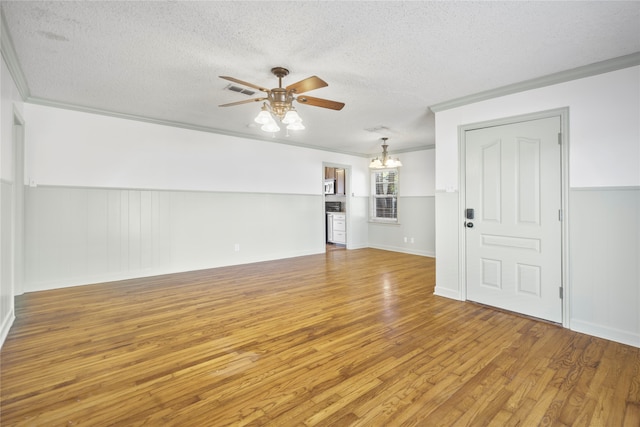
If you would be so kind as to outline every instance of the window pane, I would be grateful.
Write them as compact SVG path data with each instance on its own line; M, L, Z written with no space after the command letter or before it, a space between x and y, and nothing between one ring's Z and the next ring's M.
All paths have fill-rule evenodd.
M377 171L372 173L372 218L397 220L397 200L398 178L397 170L391 170Z
M397 212L396 197L376 197L376 217L381 218L396 218Z

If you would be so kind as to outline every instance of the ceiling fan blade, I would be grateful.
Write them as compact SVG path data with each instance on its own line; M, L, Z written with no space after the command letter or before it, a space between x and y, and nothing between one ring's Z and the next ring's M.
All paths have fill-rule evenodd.
M239 84L257 89L264 92L270 92L270 89L269 89L250 83L228 76L219 76L220 78L228 80Z
M258 102L263 101L269 99L267 98L255 98L251 99L230 103L219 105L219 107L225 107L239 105L247 103Z
M300 96L295 99L300 103L325 108L336 110L341 110L345 105L344 103L318 98L306 96Z
M295 92L297 94L303 93L308 91L328 86L328 84L317 76L313 76L308 78L292 84L286 87L286 90Z

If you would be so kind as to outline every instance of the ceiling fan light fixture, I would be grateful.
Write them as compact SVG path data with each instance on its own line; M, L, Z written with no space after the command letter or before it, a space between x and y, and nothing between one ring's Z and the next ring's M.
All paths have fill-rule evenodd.
M288 69L281 67L275 67L270 70L278 79L278 88L269 89L229 76L218 76L229 81L256 89L265 94L261 97L219 105L221 108L255 102L265 101L259 114L253 120L260 125L262 130L268 132L276 132L280 131L276 118L286 125L287 130L300 130L305 129L301 118L293 106L293 101L313 106L335 110L340 110L344 107L344 103L318 98L306 96L302 97L295 96L316 89L328 86L325 81L316 76L312 76L287 86L282 87L282 78L290 74Z

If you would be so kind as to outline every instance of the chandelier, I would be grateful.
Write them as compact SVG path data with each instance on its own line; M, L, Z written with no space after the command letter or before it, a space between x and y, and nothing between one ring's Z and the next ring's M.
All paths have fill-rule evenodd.
M369 168L374 169L396 168L402 166L401 161L397 158L394 159L389 156L387 150L388 146L387 143L388 137L382 137L383 142L382 146L383 150L382 154L382 158L377 157L370 162Z

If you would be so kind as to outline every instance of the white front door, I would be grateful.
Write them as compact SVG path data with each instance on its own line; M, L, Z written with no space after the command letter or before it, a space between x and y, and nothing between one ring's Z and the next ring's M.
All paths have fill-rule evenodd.
M524 314L560 323L562 319L561 287L562 283L561 228L561 149L559 138L561 122L560 116L466 131L465 211L467 299Z

